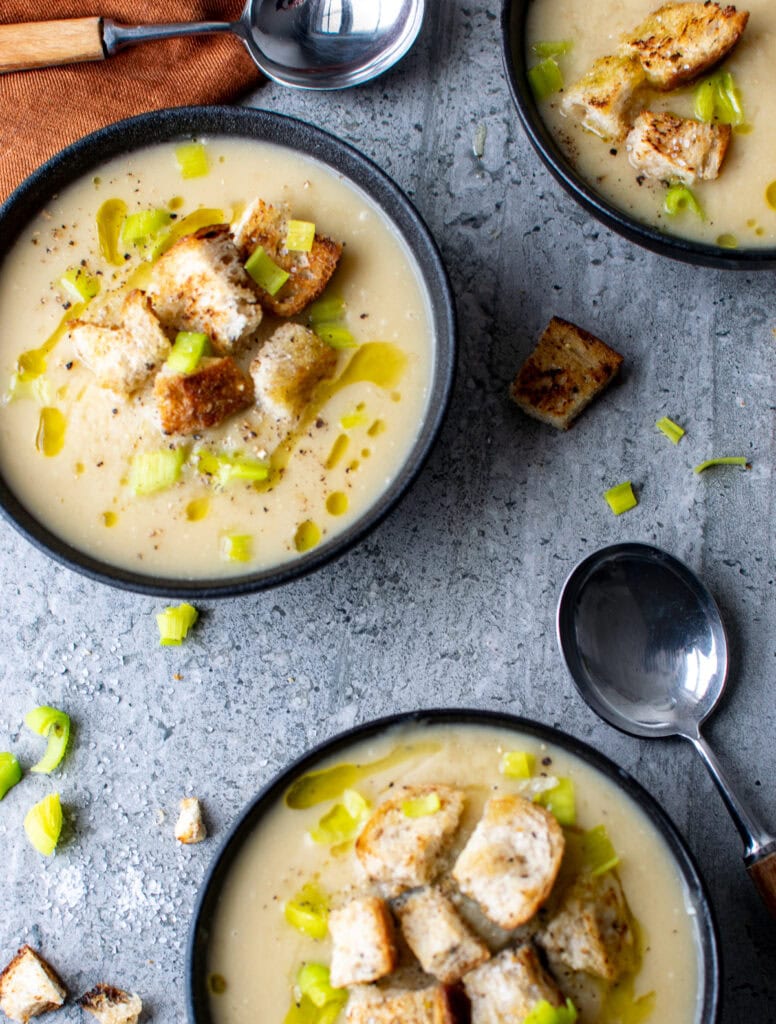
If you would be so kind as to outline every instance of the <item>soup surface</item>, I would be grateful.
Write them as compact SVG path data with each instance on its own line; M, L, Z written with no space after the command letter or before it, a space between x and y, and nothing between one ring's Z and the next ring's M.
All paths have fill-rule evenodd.
M366 767L350 785L374 807L395 785L441 783L463 788L466 806L451 856L457 855L476 824L488 795L518 792L524 784L500 772L502 754L513 750L533 755L537 779L560 777L572 780L576 799L576 827L584 830L603 825L620 859L617 871L641 936L641 964L609 990L584 973L557 975L565 996L572 997L585 1024L690 1024L698 1018L698 959L695 927L685 886L661 837L637 806L598 772L562 750L515 731L484 726L405 727L339 752L320 768L348 763ZM312 841L310 833L337 800L331 798L304 809L292 809L281 801L271 807L238 853L221 894L210 933L209 972L211 1010L215 1024L252 1024L260 1007L262 1021L282 1023L290 1007L296 974L303 963L329 963L332 948L328 936L317 940L300 933L285 920L284 907L304 885L313 882L328 894L332 908L366 886L352 843L331 847ZM516 940L510 932L484 931L482 915L471 917L494 951ZM459 908L467 915L476 911L473 904ZM395 762L368 767L383 757ZM426 976L414 984L432 983Z
M174 143L154 146L111 161L55 197L25 230L0 269L0 374L6 401L0 409L0 469L16 497L51 531L97 559L145 574L171 578L214 578L274 567L333 537L361 517L394 479L415 439L427 402L435 349L429 307L414 260L381 211L360 189L318 162L273 144L214 137L202 140L209 170L200 176L183 178ZM345 245L341 261L323 297L345 302L339 320L355 347L339 348L334 376L317 387L297 429L284 431L257 403L198 436L171 439L162 434L151 385L125 397L98 385L93 372L78 359L65 329L56 333L61 320L77 313L79 304L62 289L61 277L80 268L100 282L100 292L79 315L83 320L120 288L145 288L154 258L131 249L124 266L110 266L98 241L97 214L107 199L123 200L128 212L170 210L173 225L199 210L212 212L207 222L231 221L257 196L276 207L288 204L291 218L314 223L316 231ZM182 451L184 460L178 481L154 493L136 494L131 483L132 460L139 454L172 447ZM197 469L201 451L265 462L269 472L266 481L232 479L225 486ZM266 311L255 338L237 360L244 370L282 320ZM307 326L307 310L291 319Z
M667 233L733 249L776 245L776 135L771 128L770 99L776 88L776 5L770 0L749 0L736 6L751 13L748 24L737 46L723 62L721 68L732 73L743 104L744 123L733 130L733 136L717 179L697 182L691 186L703 216L687 208L671 216L664 211L666 185L643 177L630 165L624 141L612 144L583 129L579 122L561 112L562 90L539 103L543 118L572 165L607 200L640 221ZM532 0L526 25L529 68L542 60L533 49L538 43L569 41L572 46L557 59L566 87L576 83L598 58L614 53L623 34L633 30L661 4L660 0L623 0L591 3L586 0ZM694 118L694 82L666 93L647 91L643 98L644 107L655 112L668 111L685 118Z

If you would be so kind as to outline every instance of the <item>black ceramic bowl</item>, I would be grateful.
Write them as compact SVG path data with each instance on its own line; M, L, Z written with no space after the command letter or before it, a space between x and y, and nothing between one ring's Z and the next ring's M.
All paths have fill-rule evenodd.
M394 508L421 470L440 428L451 391L455 367L456 333L454 305L446 272L432 236L404 193L371 161L343 141L305 122L262 110L225 106L178 108L151 113L113 124L71 145L32 174L0 208L0 264L29 220L58 192L105 161L148 145L201 134L229 136L270 142L316 159L361 188L380 208L415 258L429 302L436 343L428 404L415 441L399 473L378 500L345 531L311 551L274 568L227 578L171 580L113 567L66 543L40 523L17 499L0 474L0 511L26 538L53 558L93 579L126 589L176 598L212 598L253 592L275 586L317 569L355 545Z
M583 178L579 175L554 140L551 133L544 123L528 83L525 40L525 23L530 4L541 0L503 0L501 21L503 58L509 88L521 122L531 142L548 169L571 196L585 209L616 233L654 252L694 265L750 271L776 268L776 248L729 249L668 235L642 223L608 202Z
M511 729L557 746L578 758L612 782L638 805L664 840L686 889L686 901L695 922L701 996L696 1017L686 1024L716 1024L720 1010L720 968L717 929L707 890L696 865L677 829L653 798L626 772L594 749L557 729L510 714L468 709L436 709L396 715L374 721L347 731L316 747L274 778L239 815L214 858L202 884L190 928L186 962L186 989L187 1011L190 1024L214 1024L210 1010L207 980L210 929L225 881L243 846L268 810L281 798L295 778L315 769L324 760L356 743L379 735L390 729L403 726L422 726L431 730L441 725L477 725Z

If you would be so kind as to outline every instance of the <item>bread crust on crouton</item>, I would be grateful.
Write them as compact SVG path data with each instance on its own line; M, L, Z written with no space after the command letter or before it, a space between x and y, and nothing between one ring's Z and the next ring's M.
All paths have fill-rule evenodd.
M375 981L391 973L396 966L397 956L394 940L394 928L390 910L384 901L374 896L361 896L350 901L344 906L330 912L328 920L329 933L332 941L330 976L332 987L339 988Z
M246 273L239 253L233 242L228 225L216 225L203 228L193 234L180 239L157 260L148 289L155 313L168 330L202 332L208 335L215 350L225 355L238 353L254 336L264 314L253 283Z
M646 110L638 116L626 140L629 163L643 175L658 180L669 181L678 180L690 186L697 180L711 180L718 176L731 139L732 131L730 124L707 124L668 113L654 113Z
M137 1024L142 1010L142 1001L136 994L128 993L116 987L101 983L82 996L77 1001L80 1006L97 1018L100 1024Z
M566 430L592 400L609 384L619 371L624 358L599 339L576 325L557 317L553 317L533 351L523 364L510 388L510 395L513 401L530 416L560 429Z
M375 986L357 986L351 990L346 1012L346 1024L455 1024L459 1019L452 993L445 986L438 985L420 990L388 989L382 990Z
M640 62L651 86L663 90L670 90L697 77L723 59L738 42L747 24L749 13L730 6L723 7L708 0L705 2L687 2L664 5L649 16L632 32L623 37L619 52L636 57Z
M630 127L632 114L637 92L645 80L645 74L639 62L630 56L604 56L595 61L590 70L565 92L561 105L563 113L580 121L584 128L604 139L619 141L625 137Z
M559 1007L565 1005L565 998L552 977L542 966L533 947L528 943L516 950L508 949L468 974L463 979L466 992L472 1003L471 1024L518 1024L526 1018L538 1002L544 1000L552 1006Z
M25 1024L30 1018L57 1008L62 1005L67 995L67 988L51 965L32 947L25 943L0 974L0 1009L9 1019Z
M423 885L433 880L458 828L464 804L463 792L449 786L426 784L402 787L379 806L367 822L356 842L356 854L368 877L389 897L396 896L402 891ZM408 817L401 808L405 801L426 796L437 793L441 805L437 812L417 817Z
M549 895L558 873L565 844L563 832L555 817L548 811L517 794L492 796L487 802L481 818L453 867L452 875L463 893L476 901L488 918L502 928L510 930L530 920Z
M613 982L635 965L636 942L630 909L616 873L611 871L597 877L587 874L580 876L563 895L558 908L536 938L552 959L575 971L583 971Z
M234 237L244 263L260 245L270 258L291 276L274 296L257 286L260 301L265 308L278 316L289 317L297 314L321 295L337 267L342 251L342 245L316 232L310 252L289 252L285 247L289 212L287 208L276 208L257 198L247 208L233 227Z
M177 840L183 844L195 844L204 840L207 836L207 830L203 820L201 802L194 796L181 799L179 806L179 816L177 820L174 833Z
M311 398L315 387L324 379L333 375L337 365L337 352L310 330L298 324L284 324L276 330L264 344L250 366L257 402L261 409L279 421L294 421L300 417Z
M408 894L395 906L405 940L426 973L432 975L445 984L454 985L467 973L490 958L490 953L487 947L459 916L451 900L437 887L427 887Z
M216 425L228 417L252 404L254 397L254 386L251 377L244 373L231 357L203 358L196 369L190 374L179 374L164 372L157 375L154 385L154 392L164 434L192 434Z

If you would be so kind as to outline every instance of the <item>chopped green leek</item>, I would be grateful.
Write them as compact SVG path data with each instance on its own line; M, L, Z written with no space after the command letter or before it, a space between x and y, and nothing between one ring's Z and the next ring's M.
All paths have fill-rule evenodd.
M668 189L664 198L664 212L670 216L675 216L686 211L690 211L703 220L704 216L701 206L692 191L686 186L680 183L674 183Z
M97 212L96 219L100 252L104 259L110 264L119 266L124 264L124 252L119 248L119 242L122 226L127 213L127 205L123 200L115 198L107 200L102 204Z
M685 434L685 430L679 425L667 417L662 417L656 421L656 427L676 445Z
M540 102L546 99L563 88L563 77L560 67L553 57L549 56L530 69L527 74L529 84L536 99Z
M310 252L312 248L315 235L315 225L313 222L297 220L290 220L288 223L285 246L288 251Z
M340 324L328 322L317 324L314 329L319 338L335 349L342 349L356 347L357 343L352 333L344 326Z
M156 615L156 620L160 636L160 646L179 646L186 637L190 629L196 622L198 618L198 613L195 607L187 603L183 603L178 606L169 606L163 612Z
M37 851L45 856L50 856L56 847L61 833L63 818L59 794L54 793L47 796L31 807L24 819L24 827L30 841Z
M307 998L319 1009L335 1003L342 1007L347 1000L348 994L346 989L336 989L331 986L329 968L324 965L316 963L306 963L300 969L296 978L296 985L302 996Z
M534 1005L527 1016L523 1018L523 1024L574 1024L578 1016L576 1008L571 1000L567 998L565 1006L555 1007L546 1000L542 999Z
M91 275L82 267L68 268L61 277L59 282L64 291L76 302L87 302L96 296L100 290L100 279L95 275Z
M745 468L749 468L749 463L746 457L721 457L707 460L694 467L694 473L698 474L706 470L711 467L726 465L730 465L741 466Z
M542 58L562 56L568 53L573 47L573 42L569 40L555 42L547 41L539 41L531 45L531 49L534 54Z
M575 825L576 815L575 790L573 781L569 778L559 778L557 785L551 789L545 790L534 796L533 801L541 805L554 815L558 822L564 826Z
M40 706L27 713L24 720L27 727L36 734L46 737L48 741L47 748L42 759L29 770L36 773L49 773L60 764L65 754L69 739L70 731L70 718L66 713L49 706Z
M317 825L310 832L311 837L316 843L328 845L336 845L353 839L368 815L370 804L355 790L348 789L343 792L343 802L334 805L327 813L322 816Z
M0 752L0 801L4 798L8 791L20 781L22 776L21 768L17 759L11 752Z
M170 487L179 479L182 466L186 457L186 451L183 447L172 450L168 449L152 452L139 453L133 457L130 474L130 485L135 495L145 496Z
M210 164L205 146L198 142L187 142L176 147L175 154L177 165L183 179L188 179L208 175Z
M121 229L121 243L126 247L140 247L155 241L168 226L173 218L169 210L161 208L154 209L142 210L126 216Z
M533 775L535 763L535 756L529 753L521 751L513 751L511 752L505 752L500 759L499 770L501 774L508 778L523 779L529 779Z
M166 366L177 373L184 374L192 373L197 367L202 357L210 354L210 340L207 334L195 332L178 332L172 349L166 361Z
M258 246L254 251L245 264L245 270L259 286L270 295L273 296L279 291L289 278L289 273L275 263L266 252L262 246Z
M402 813L407 817L412 818L418 818L430 816L438 813L441 808L441 802L438 792L432 792L422 796L405 800L401 804Z
M606 490L603 496L613 513L618 516L638 505L638 501L635 495L630 480Z
M342 297L337 294L328 295L312 304L309 308L308 313L309 322L314 326L320 323L338 322L342 320L346 309L346 305Z
M284 907L284 915L287 922L299 931L316 940L324 938L328 930L328 913L329 907L327 895L315 883L307 883L302 888Z
M200 472L209 477L219 487L224 487L234 481L260 482L266 480L269 474L269 467L267 463L257 459L253 459L243 456L224 453L214 454L207 452L197 452L197 466Z
M233 561L245 563L250 562L253 557L253 536L244 534L226 534L221 537L221 555L224 561Z
M602 824L586 831L583 835L583 853L585 864L593 876L601 875L617 866L620 860L608 835L605 825Z
M727 125L739 126L744 123L744 115L741 98L732 74L727 71L720 70L703 80L696 86L694 94L694 108L696 117L707 124L714 120Z

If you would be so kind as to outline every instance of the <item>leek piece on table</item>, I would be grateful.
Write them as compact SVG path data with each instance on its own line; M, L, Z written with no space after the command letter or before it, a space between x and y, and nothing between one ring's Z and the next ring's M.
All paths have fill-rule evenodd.
M63 818L59 794L55 792L45 797L29 810L24 820L24 828L30 841L37 851L45 856L50 856L56 847L61 833Z
M576 1008L571 1000L567 998L565 1006L555 1007L546 1000L542 999L533 1006L528 1014L523 1020L523 1024L574 1024L578 1016Z
M401 805L402 812L406 817L413 818L418 818L430 816L437 813L441 808L441 801L438 793L434 792L415 798L404 800Z
M127 206L123 200L115 198L105 201L100 207L96 216L98 239L101 254L106 261L113 265L124 265L124 255L119 246L119 240L123 223L127 213Z
M749 468L749 463L746 457L720 457L707 460L694 467L694 473L698 474L712 467L729 465L740 466L745 468Z
M288 251L308 252L312 250L315 234L315 225L313 222L297 220L289 220L287 228L287 233L285 242L285 246Z
M563 75L557 62L551 56L546 58L530 69L527 74L530 86L537 101L542 101L563 88Z
M208 355L210 351L210 340L207 334L196 332L178 332L173 347L166 361L167 367L177 373L184 374L192 373L197 367L202 357Z
M346 327L341 324L329 322L315 324L314 329L319 338L335 349L342 349L356 347L357 343L353 335Z
M290 276L288 272L274 262L266 252L262 246L258 246L254 251L245 264L245 270L260 287L270 295L274 296L286 282Z
M531 49L533 53L542 58L562 56L569 52L573 46L573 42L569 40L555 42L549 41L539 41L531 45Z
M169 210L160 208L141 210L126 216L122 225L120 238L123 245L127 247L132 246L138 247L155 240L164 229L168 227L172 219L172 215Z
M88 302L100 292L100 279L95 275L91 275L82 267L68 268L61 277L59 282L64 291L76 302Z
M32 772L48 774L59 765L65 754L69 739L70 731L70 718L65 712L49 706L40 706L27 713L24 720L26 726L32 731L47 738L48 742L43 758L30 769Z
M318 300L309 307L308 314L309 322L314 326L321 323L333 323L341 321L345 313L346 305L342 297L338 295L332 294Z
M187 142L176 147L175 153L176 161L182 177L187 179L205 176L209 173L210 163L204 144L197 142Z
M155 615L160 636L160 645L167 646L172 645L179 646L186 637L190 629L196 622L198 618L198 612L191 604L184 603L180 605L167 607L163 612Z
M253 554L253 539L252 535L239 534L227 534L221 537L221 550L222 558L226 561L233 561L245 563L251 561Z
M685 434L685 430L678 424L667 417L662 417L656 421L656 427L675 444L678 444L681 439Z
M620 860L608 835L605 825L602 824L586 831L583 836L583 853L586 867L590 870L593 876L601 875L617 866Z
M668 189L664 198L664 212L670 216L675 216L686 211L692 212L702 220L704 219L703 211L694 194L688 187L682 184L673 184Z
M0 752L0 800L2 800L9 790L21 780L22 775L21 768L17 759L11 752Z
M638 505L638 501L633 490L630 480L607 490L603 495L610 508L615 515L620 515L630 510Z
M336 804L319 820L318 824L310 832L311 838L317 843L327 845L336 845L348 841L354 837L367 817L370 807L369 803L356 791L348 789L343 794L343 802Z
M130 485L135 495L142 496L149 495L172 486L179 479L182 466L186 456L184 447L172 450L166 449L154 452L139 453L133 457L130 475Z
M535 763L535 756L529 753L520 751L510 751L503 754L500 760L499 769L500 773L506 777L518 779L529 779L533 775Z
M316 940L324 938L328 930L328 914L329 906L326 894L314 883L306 883L294 897L285 904L284 911L284 916L287 922L302 933L307 935Z
M540 792L532 800L544 807L553 814L559 823L564 826L575 825L576 815L575 790L573 781L569 778L564 777L559 779L556 787Z

